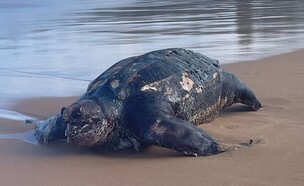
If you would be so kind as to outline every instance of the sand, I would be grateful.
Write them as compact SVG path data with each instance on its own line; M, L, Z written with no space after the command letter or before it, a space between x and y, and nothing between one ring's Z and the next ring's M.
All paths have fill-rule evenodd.
M0 139L0 185L7 185L104 185L108 186L127 185L133 186L140 185L158 185L181 185L243 185L273 185L277 186L284 185L304 185L304 61L304 50L298 51L249 62L224 65L223 68L236 74L252 88L264 106L261 110L254 112L250 111L244 106L239 105L223 111L218 118L211 123L200 125L204 130L218 140L227 143L235 143L250 139L264 139L265 144L254 145L250 148L243 148L233 152L229 152L207 157L188 157L170 150L154 147L148 148L141 152L120 152L101 154L97 154L86 149L62 143L58 143L47 145L35 145L12 139ZM59 111L61 107L71 103L77 98L40 98L22 101L9 107L17 111L41 118L45 118ZM15 133L29 130L34 126L4 119L0 119L0 133Z

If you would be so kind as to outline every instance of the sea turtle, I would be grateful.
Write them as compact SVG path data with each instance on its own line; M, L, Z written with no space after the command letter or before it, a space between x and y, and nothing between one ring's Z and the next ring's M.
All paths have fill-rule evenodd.
M219 113L221 109L236 103L242 103L248 105L254 112L262 106L254 94L242 81L233 74L223 71L219 66L218 61L192 51L178 48L170 48L151 52L122 60L115 64L90 83L86 91L77 101L66 108L62 108L60 113L38 124L36 128L36 137L39 141L46 142L59 139L66 139L68 143L89 147L101 151L115 150L133 148L138 151L141 146L155 145L171 149L191 155L210 155L219 153L223 151L219 144L196 125L212 121Z

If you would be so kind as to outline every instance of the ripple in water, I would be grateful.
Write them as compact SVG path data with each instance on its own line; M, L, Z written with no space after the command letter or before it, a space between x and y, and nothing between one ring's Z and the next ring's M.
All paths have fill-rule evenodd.
M36 139L34 133L35 131L33 130L28 131L19 133L7 134L0 134L0 139L10 139L21 140L28 143L36 145L38 145L38 141Z
M0 118L8 119L10 120L23 121L32 120L36 120L36 119L30 116L25 115L21 113L15 111L2 108L0 108Z
M0 139L10 139L21 140L28 143L37 145L38 143L36 139L34 134L34 130L32 130L28 131L19 133L3 134L0 134ZM11 110L0 108L0 118L8 119L11 120L20 121L24 123L27 121L34 121L38 119L25 115L21 113Z
M304 47L304 4L303 0L276 1L278 0L251 1L233 0L222 1L218 0L169 0L165 1L157 0L119 0L103 1L93 0L83 1L79 0L67 1L54 0L45 2L30 0L25 1L15 0L0 0L0 54L1 58L0 69L0 104L8 99L41 96L62 96L77 95L85 89L88 83L84 80L92 80L114 63L124 58L163 48L180 47L194 50L216 59L223 63L249 60L288 51Z

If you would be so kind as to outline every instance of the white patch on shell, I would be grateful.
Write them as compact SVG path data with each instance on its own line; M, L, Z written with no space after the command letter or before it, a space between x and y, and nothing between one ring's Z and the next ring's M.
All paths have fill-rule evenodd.
M190 92L193 87L194 83L190 78L188 74L186 73L182 73L182 79L180 83L181 84L183 89L189 92Z
M173 91L173 90L170 86L166 85L165 90L165 94L167 98L170 102L176 102L181 100L177 92Z
M146 85L144 86L139 90L144 91L155 91L159 90L155 87L150 85Z
M186 94L185 97L186 99L190 97L190 94Z
M219 74L220 73L215 72L212 76L213 76L213 80L214 79L218 78Z
M201 93L203 90L203 86L199 85L199 86L195 88L195 89L197 93Z
M115 89L118 87L119 87L120 83L119 84L119 80L115 80L117 79L113 80L112 79L111 83L110 83L112 88Z

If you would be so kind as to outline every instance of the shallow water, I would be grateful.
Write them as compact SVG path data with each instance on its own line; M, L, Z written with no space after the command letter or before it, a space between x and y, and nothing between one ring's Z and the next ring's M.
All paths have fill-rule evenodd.
M10 134L0 134L0 139L5 140L3 139L8 140L12 139L15 140L20 140L25 142L28 143L35 145L39 145L38 144L37 138L36 140L34 133L36 132L34 130L30 130L30 131L23 132Z
M36 120L38 119L31 116L28 116L13 110L3 109L5 108L0 108L0 118L9 119L9 120L24 121L29 120L27 121Z
M303 47L304 39L304 4L302 0L281 0L250 1L232 0L225 1L215 0L190 0L186 1L176 0L114 0L106 2L94 0L41 1L35 0L1 0L0 5L0 54L1 58L0 67L0 106L17 99L38 96L62 96L77 95L83 92L90 81L115 62L128 56L141 54L148 51L170 47L182 47L197 51L219 60L223 63L254 59Z
M38 121L37 118L20 113L16 111L3 108L0 108L0 119L5 119L13 121L20 123L20 127L21 126L27 122L28 122L32 124L36 121ZM31 144L37 145L38 143L37 139L36 139L34 134L34 130L32 130L28 131L15 133L2 133L4 132L0 131L0 139L4 140L4 139L8 140L12 139L16 140L20 140ZM0 122L0 127L1 125L1 120Z

